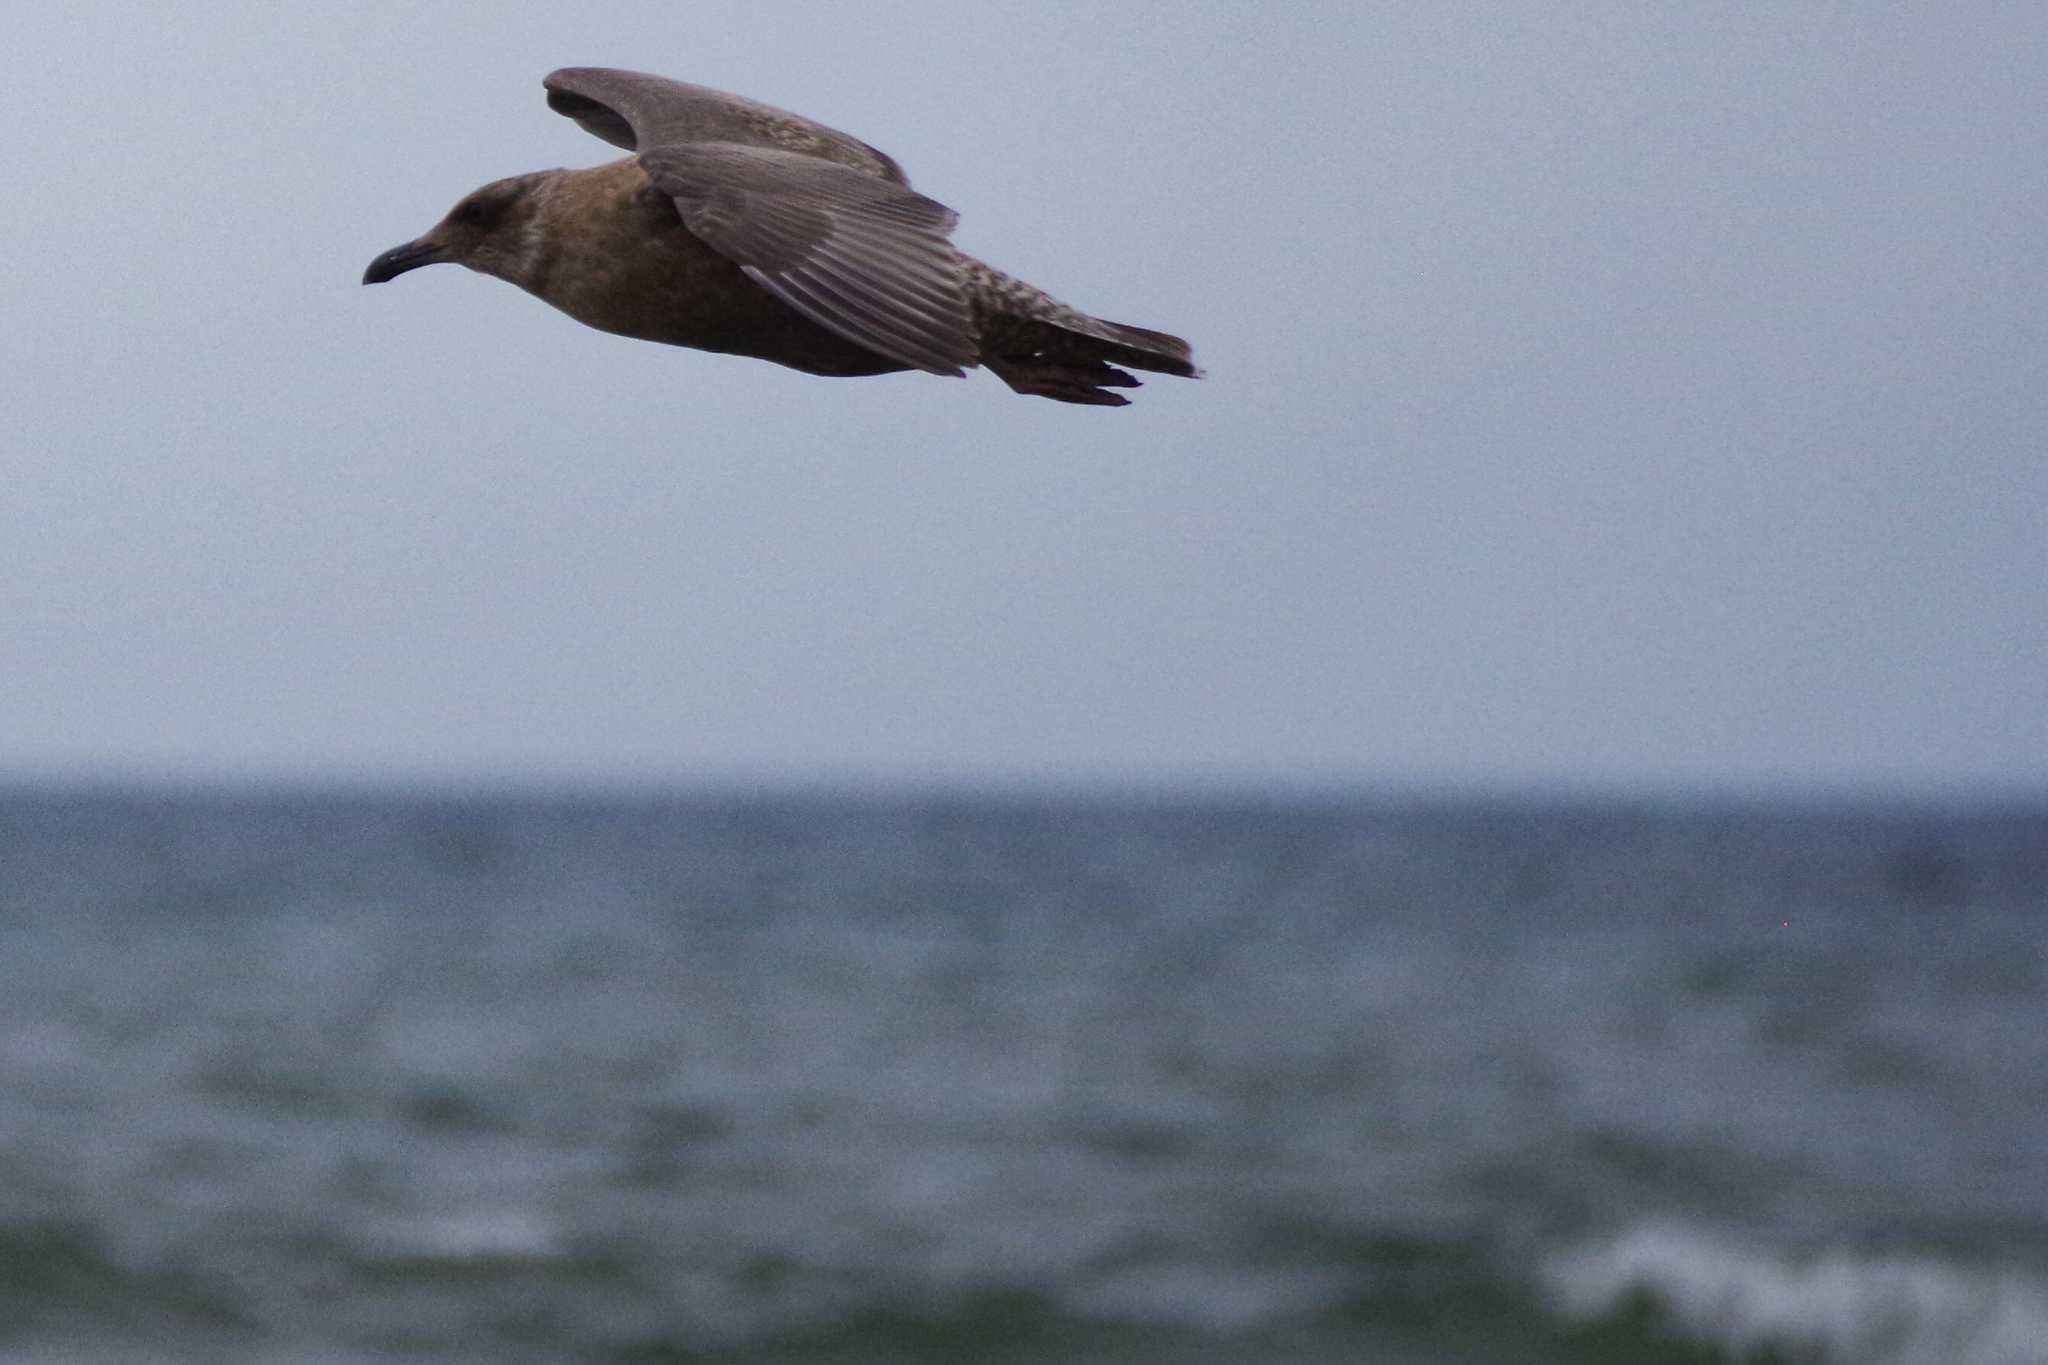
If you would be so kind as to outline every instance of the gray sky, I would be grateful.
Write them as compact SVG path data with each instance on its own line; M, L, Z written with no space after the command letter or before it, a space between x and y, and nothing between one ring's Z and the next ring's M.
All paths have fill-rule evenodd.
M2 85L0 336L0 776L1240 782L1939 788L2048 785L2048 88L2048 7L1245 4L663 4L42 7L18 20ZM630 65L787 105L880 145L961 216L960 245L1092 312L1189 336L1210 379L1154 379L1120 412L1021 399L988 375L838 381L596 334L504 284L449 267L363 290L362 267L492 177L613 155L542 103L540 76L559 64Z

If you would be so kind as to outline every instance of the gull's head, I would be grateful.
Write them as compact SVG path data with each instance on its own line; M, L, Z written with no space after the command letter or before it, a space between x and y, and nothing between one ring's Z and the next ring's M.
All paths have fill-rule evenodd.
M364 272L363 284L383 283L417 267L448 261L517 282L533 257L536 235L537 190L547 173L536 173L494 181L465 196L439 223L420 237L380 254Z

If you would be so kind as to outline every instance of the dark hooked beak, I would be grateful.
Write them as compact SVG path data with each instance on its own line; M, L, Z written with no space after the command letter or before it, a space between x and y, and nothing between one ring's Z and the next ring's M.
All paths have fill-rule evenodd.
M409 270L435 262L441 256L442 246L420 238L389 250L374 259L366 269L362 281L365 285L386 282Z

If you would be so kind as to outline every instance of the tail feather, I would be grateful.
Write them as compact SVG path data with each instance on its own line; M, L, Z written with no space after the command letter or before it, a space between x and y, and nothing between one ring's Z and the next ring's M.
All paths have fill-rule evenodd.
M974 308L982 363L1017 391L1067 402L1112 406L1128 401L1109 388L1136 387L1139 381L1115 366L1192 378L1201 376L1186 340L1163 332L1099 319L1059 302L1039 289L971 258L963 258L970 302Z
M1104 338L1118 345L1118 352L1108 357L1137 368L1184 377L1199 378L1203 372L1193 364L1190 344L1182 338L1155 330L1099 319L1091 319L1108 335Z

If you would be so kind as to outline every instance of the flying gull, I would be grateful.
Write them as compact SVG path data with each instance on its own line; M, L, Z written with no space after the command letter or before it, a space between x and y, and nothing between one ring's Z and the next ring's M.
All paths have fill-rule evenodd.
M958 218L951 209L912 190L895 160L849 135L749 99L651 75L599 68L566 68L545 79L549 106L634 156L591 168L544 170L493 182L468 195L425 235L377 256L362 277L376 284L423 265L449 261L509 281L593 328L649 341L756 357L818 375L861 376L915 369L952 377L984 365L1017 392L1078 404L1120 406L1139 381L1122 367L1195 378L1189 345L1173 335L1094 318L955 249L947 239Z

